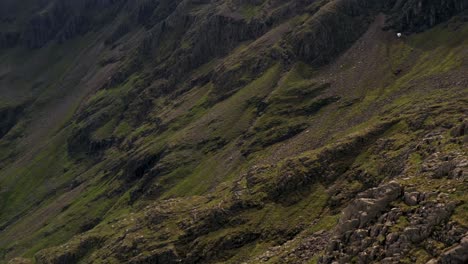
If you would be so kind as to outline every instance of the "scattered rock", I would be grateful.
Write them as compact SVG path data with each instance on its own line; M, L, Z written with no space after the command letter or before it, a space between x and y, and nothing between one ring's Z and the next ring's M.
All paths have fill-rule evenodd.
M460 244L443 253L438 262L436 263L445 264L461 264L468 263L468 235L466 235L460 242Z
M410 206L414 206L418 204L420 200L420 195L422 195L418 192L410 192L412 193L405 192L404 196L404 200L406 204Z

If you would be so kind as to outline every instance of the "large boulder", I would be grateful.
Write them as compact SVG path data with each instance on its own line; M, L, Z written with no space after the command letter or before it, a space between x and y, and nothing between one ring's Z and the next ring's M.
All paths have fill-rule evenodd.
M350 205L343 210L343 215L338 226L338 233L343 234L357 227L363 227L373 219L380 215L384 211L391 202L402 196L403 188L396 182L391 182L379 187L370 189L358 195L357 199L353 201Z
M444 253L436 263L445 264L459 264L468 263L468 234L461 240L460 244L452 248Z

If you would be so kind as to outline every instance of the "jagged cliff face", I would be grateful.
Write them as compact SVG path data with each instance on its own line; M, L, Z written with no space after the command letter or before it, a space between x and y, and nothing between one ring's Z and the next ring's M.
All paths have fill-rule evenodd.
M392 1L372 0L177 0L58 0L24 1L0 0L0 263L426 263L465 263L468 259L467 135L468 39L466 0L435 1L431 0Z

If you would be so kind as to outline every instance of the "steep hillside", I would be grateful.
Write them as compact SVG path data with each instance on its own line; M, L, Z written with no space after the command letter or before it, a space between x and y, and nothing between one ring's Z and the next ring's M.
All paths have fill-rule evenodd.
M0 263L378 263L466 263L468 259L468 135L468 3L464 0L299 0L56 0L24 1L0 0Z

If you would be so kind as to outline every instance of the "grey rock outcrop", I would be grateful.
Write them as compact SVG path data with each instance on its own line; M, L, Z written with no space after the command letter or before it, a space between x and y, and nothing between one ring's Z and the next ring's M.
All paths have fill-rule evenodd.
M444 264L467 263L468 261L468 236L465 236L461 241L459 245L455 247L443 254L440 260L440 263Z
M379 215L386 209L390 202L394 201L402 195L402 188L397 182L392 182L381 187L374 188L358 195L357 199L344 209L342 218L340 219L338 231L339 234L345 234L355 228L361 228L365 226Z
M419 246L425 241L436 241L448 245L452 245L458 242L467 230L451 222L448 222L457 204L456 202L448 202L432 193L423 193L414 191L404 192L403 187L394 181L376 188L370 189L358 195L354 201L344 209L343 214L337 226L335 235L328 245L325 255L320 258L320 263L348 263L357 258L358 263L373 263L377 261L381 263L399 263L400 259ZM466 241L462 243L444 254L439 263L465 263L456 261L465 257L464 252ZM394 205L403 202L412 207L407 208Z

